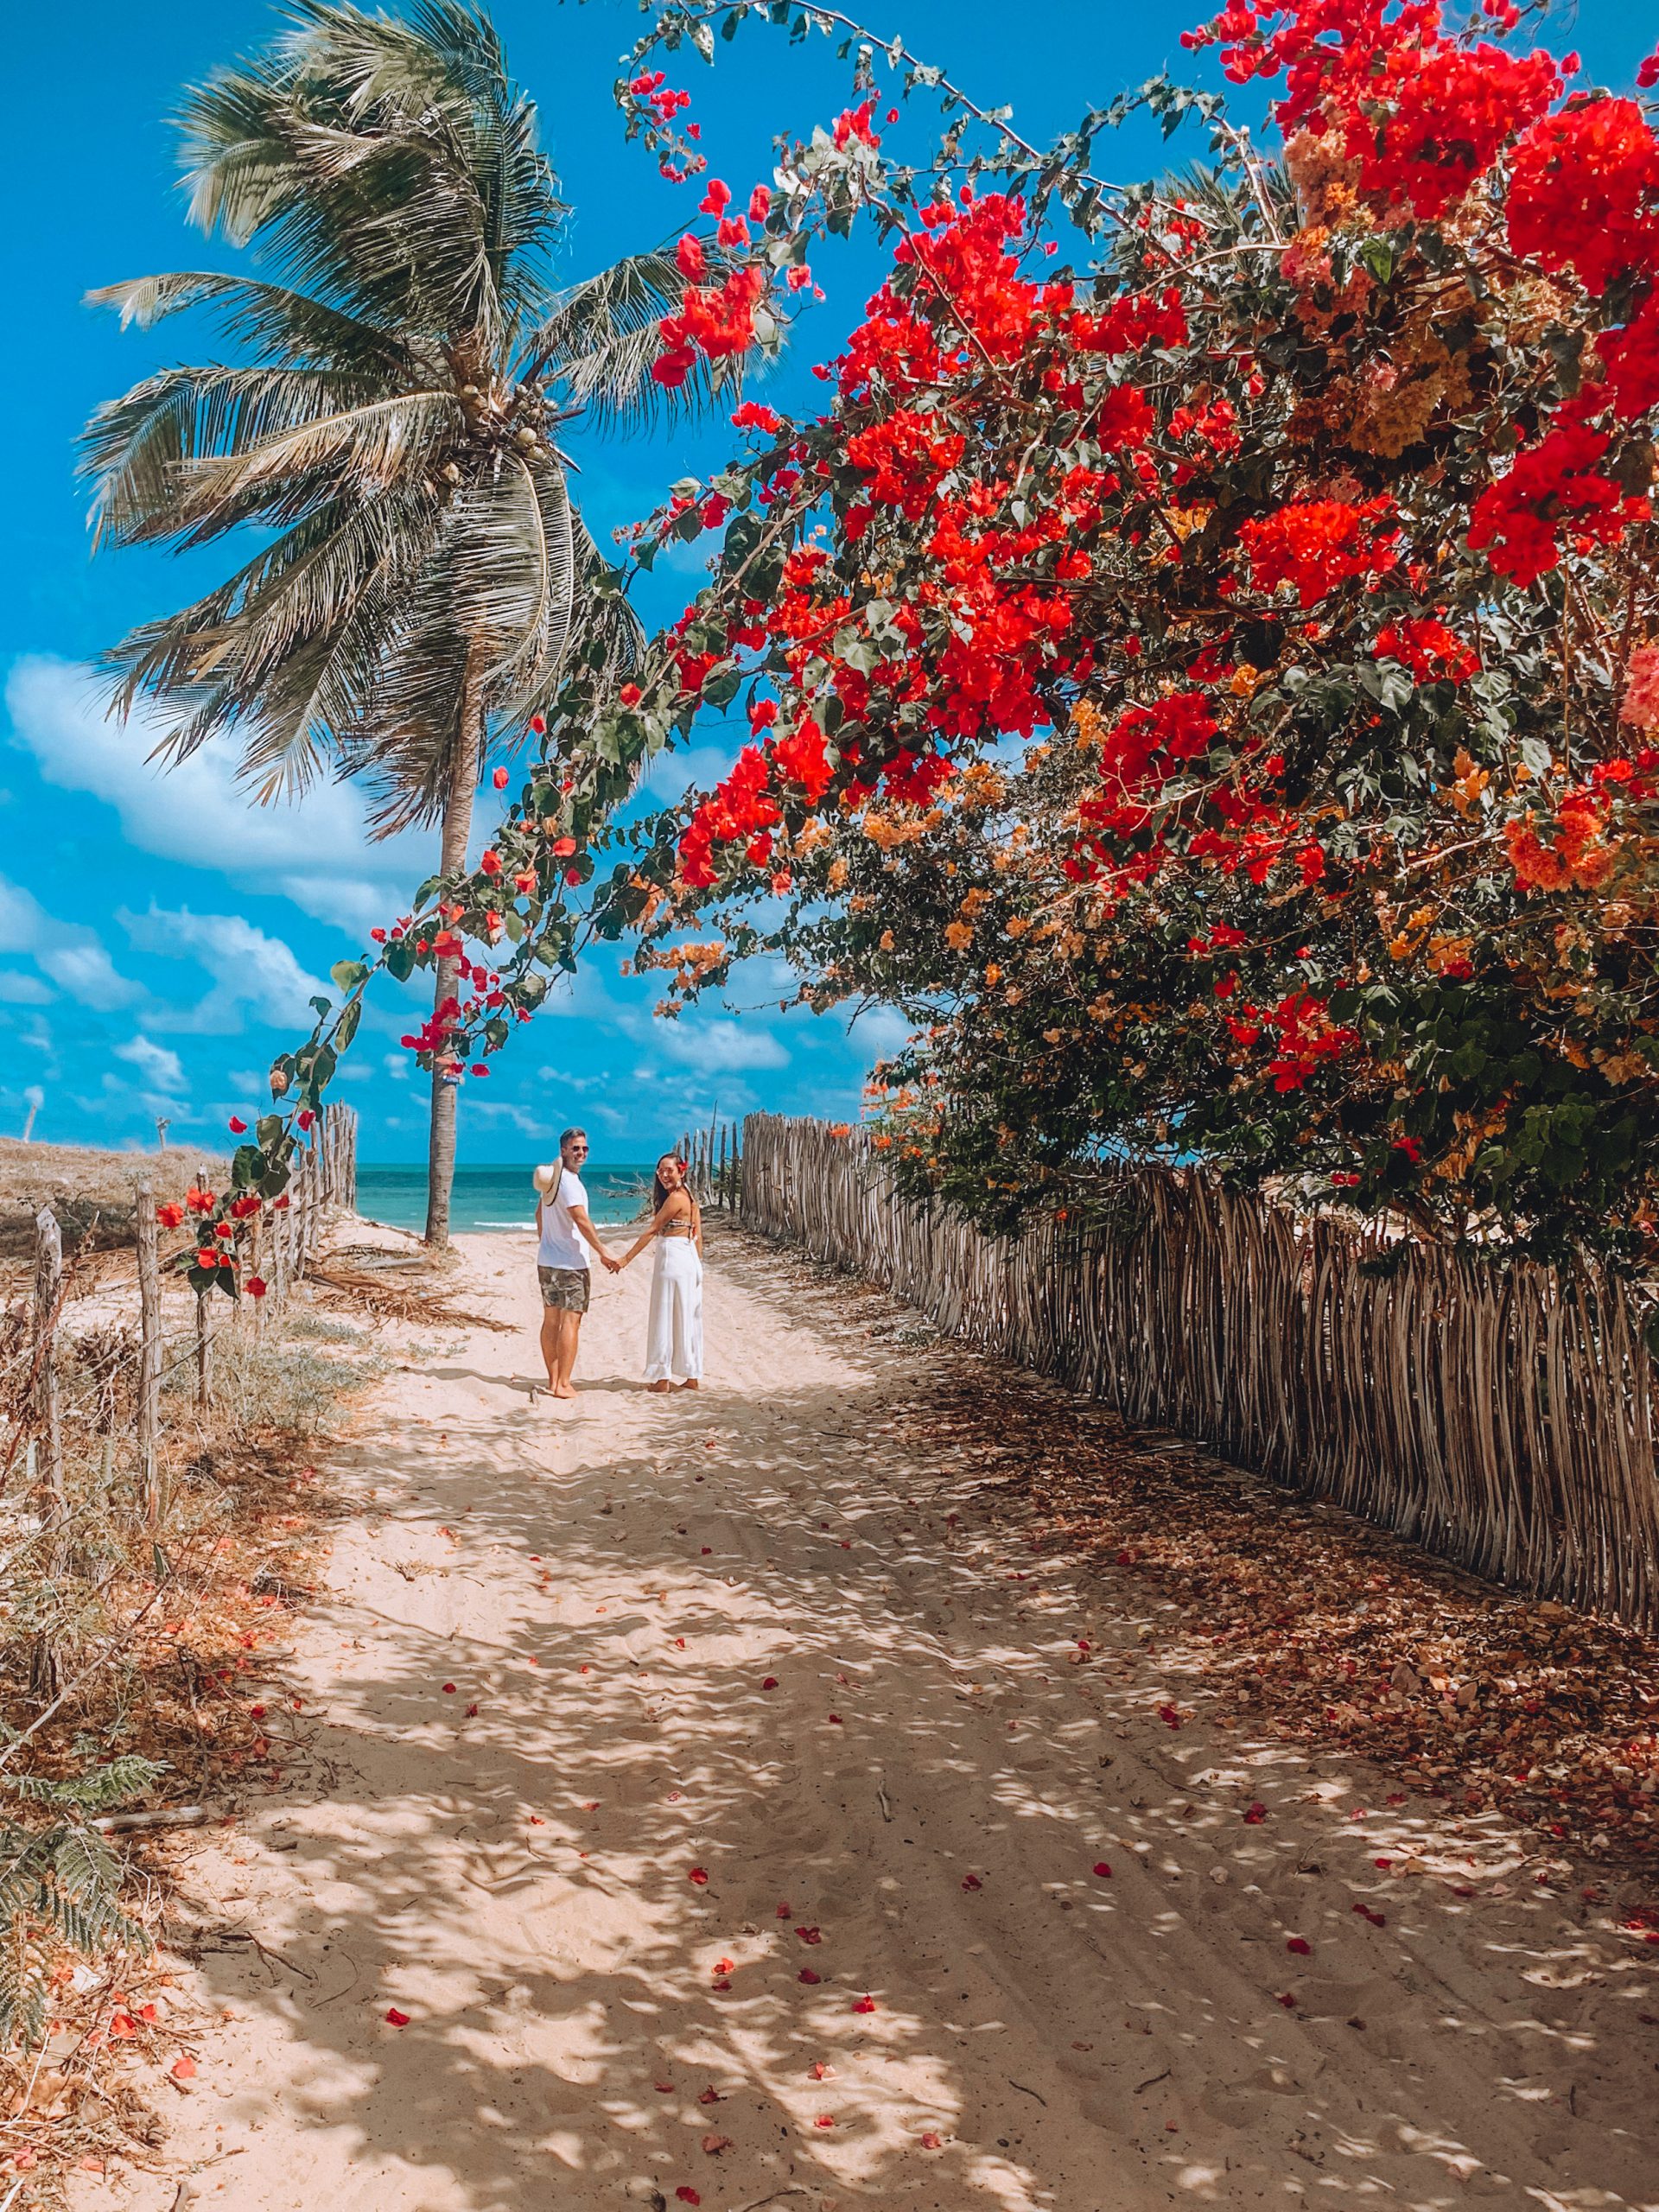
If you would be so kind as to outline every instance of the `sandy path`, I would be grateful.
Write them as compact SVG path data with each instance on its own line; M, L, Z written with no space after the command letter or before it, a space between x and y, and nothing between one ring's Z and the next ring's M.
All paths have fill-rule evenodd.
M1653 2114L1659 2046L1640 1967L1521 1874L1507 1897L1377 1871L1380 1836L1440 1865L1422 1805L1349 1824L1320 1801L1354 1786L1354 1770L1159 1718L1171 1690L1143 1649L1146 1598L1005 1556L961 1468L896 1464L883 1407L926 1355L867 1336L861 1294L728 1236L708 1281L713 1382L699 1400L640 1390L645 1268L598 1293L571 1408L528 1399L529 1341L479 1332L391 1377L332 1474L362 1510L340 1531L328 1598L301 1626L292 1675L316 1730L306 1785L252 1803L240 1828L204 1847L184 1874L203 1917L250 1927L274 1957L207 1951L195 1973L215 2012L191 2094L168 2099L175 2180L138 2177L79 2202L264 2212L579 2212L639 2204L1134 2212L1156 2205L1630 2207L1659 2203ZM467 1298L534 1322L523 1239L468 1237Z

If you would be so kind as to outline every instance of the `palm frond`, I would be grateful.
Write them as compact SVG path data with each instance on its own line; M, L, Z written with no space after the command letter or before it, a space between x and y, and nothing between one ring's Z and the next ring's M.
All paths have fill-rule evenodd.
M381 395L383 383L334 370L228 367L163 370L98 410L81 438L79 469L93 484L92 515L95 543L156 542L188 530L196 541L236 525L263 505L228 505L218 517L190 516L185 509L181 470L199 462L254 450L266 440L334 418Z
M229 524L272 513L285 518L296 507L322 497L377 497L408 471L437 467L444 435L460 416L455 395L441 391L397 393L275 429L256 441L176 463L173 471L177 528L189 530L193 543L219 535Z
M711 359L699 352L696 367L683 386L672 391L657 382L650 371L662 348L657 328L664 316L679 312L689 282L671 251L662 249L623 258L566 290L527 340L527 375L543 376L556 385L564 401L599 429L613 432L650 429L667 414L691 412L741 393L745 365L742 355Z
M435 3L409 21L369 15L353 7L307 4L276 53L213 79L190 95L185 115L187 169L196 219L260 246L296 283L378 324L454 336L468 331L492 346L545 307L545 257L565 213L549 166L534 147L534 110L510 82L495 35L466 9Z
M167 316L199 305L213 308L226 334L240 342L276 351L289 365L375 372L407 382L418 372L415 358L398 336L291 288L213 272L178 271L129 280L86 292L84 304L117 308L122 327L149 327Z

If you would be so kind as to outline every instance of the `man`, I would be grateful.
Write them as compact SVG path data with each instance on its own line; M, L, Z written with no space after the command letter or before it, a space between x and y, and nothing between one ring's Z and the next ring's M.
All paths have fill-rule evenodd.
M539 1236L537 1270L543 1309L540 1341L552 1396L567 1400L575 1397L570 1379L576 1357L582 1320L590 1303L590 1248L610 1273L619 1272L620 1264L599 1241L588 1214L587 1195L578 1173L590 1150L585 1131L572 1128L561 1135L559 1166L536 1170L535 1183L541 1194L536 1213Z

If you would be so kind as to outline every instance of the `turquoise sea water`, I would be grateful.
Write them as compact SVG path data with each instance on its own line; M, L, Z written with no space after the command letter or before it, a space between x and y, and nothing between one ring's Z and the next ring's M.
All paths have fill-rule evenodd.
M533 1226L536 1195L531 1182L535 1160L456 1168L452 1197L452 1230L457 1232ZM386 1224L418 1232L425 1229L427 1173L424 1165L362 1165L358 1171L358 1208L362 1215ZM582 1176L594 1223L621 1226L639 1214L652 1171L648 1165L589 1165Z

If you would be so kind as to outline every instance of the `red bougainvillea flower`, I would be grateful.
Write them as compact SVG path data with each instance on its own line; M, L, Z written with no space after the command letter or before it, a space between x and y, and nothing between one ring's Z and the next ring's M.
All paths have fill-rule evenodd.
M267 1293L268 1287L264 1280L256 1274L246 1277L244 1287L247 1294L256 1300L263 1298Z
M1399 531L1382 526L1394 510L1386 495L1359 504L1333 499L1292 503L1270 514L1240 524L1239 535L1250 561L1250 581L1256 589L1269 593L1283 582L1294 584L1303 607L1313 607L1344 581L1384 573L1395 564Z
M509 771L504 766L498 766L493 772L493 787L499 791L505 788L509 780Z
M1306 1939L1294 1936L1287 1940L1287 1951L1294 1955L1305 1956L1311 1955L1312 1948L1311 1943Z
M246 1133L248 1125L243 1119L234 1116L229 1118L227 1126L231 1133L239 1135Z
M1427 619L1403 619L1380 632L1373 649L1376 658L1393 658L1409 668L1421 683L1441 679L1461 684L1480 671L1478 656L1440 621Z
M156 1208L156 1217L159 1225L170 1230L178 1227L185 1218L185 1206L178 1202L168 1202Z
M799 1983L809 1986L816 1986L821 1983L822 1978L815 1970L809 1967L799 1970L797 1978Z
M1484 551L1495 571L1526 588L1560 560L1560 532L1569 529L1575 537L1604 544L1618 543L1631 522L1647 518L1652 509L1647 499L1625 495L1616 482L1596 467L1609 447L1609 437L1575 422L1557 423L1537 445L1519 454L1509 472L1483 492L1473 505L1467 541L1473 550Z
M410 2017L395 2006L389 2006L385 2016L387 2022L392 2025L400 2028L410 2024Z
M1112 1869L1109 1863L1103 1861L1094 1863L1092 1870L1095 1876L1101 1878L1112 1878Z
M1523 135L1512 151L1507 215L1510 245L1516 253L1553 271L1570 268L1592 295L1600 296L1618 279L1650 263L1659 240L1655 200L1659 194L1659 146L1638 103L1623 99L1575 98L1560 112L1541 119Z
M702 1887L707 1885L709 1878L706 1870L699 1866L695 1866L689 1870L688 1878L695 1886Z

